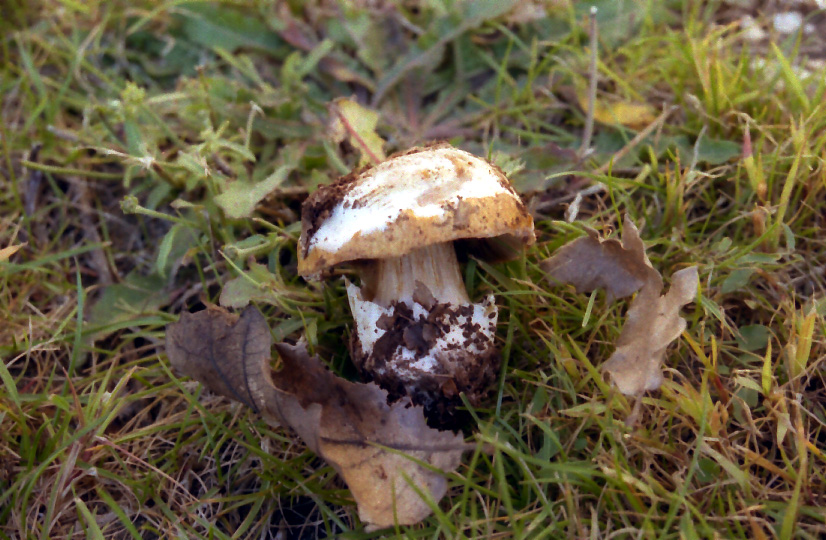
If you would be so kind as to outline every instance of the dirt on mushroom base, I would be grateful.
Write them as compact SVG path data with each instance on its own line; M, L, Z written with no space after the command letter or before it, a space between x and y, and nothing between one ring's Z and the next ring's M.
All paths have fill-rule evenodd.
M376 327L384 333L369 347L364 347L357 332L352 333L350 343L351 355L364 380L375 382L389 394L390 403L409 397L414 404L423 406L428 425L442 429L458 429L467 424L469 414L460 410L463 404L460 392L474 406L482 404L493 385L500 366L501 356L492 339L495 330L497 314L495 308L490 311L488 328L484 329L473 317L475 308L473 304L454 305L449 303L440 303L430 294L416 294L413 300L426 311L417 315L411 307L404 302L393 302L378 319ZM448 335L461 332L462 343L448 341ZM487 308L493 306L491 297L487 299Z

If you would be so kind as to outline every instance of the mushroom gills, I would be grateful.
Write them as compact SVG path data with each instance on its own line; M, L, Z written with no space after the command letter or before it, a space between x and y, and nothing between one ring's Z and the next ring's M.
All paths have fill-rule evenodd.
M408 395L413 402L438 411L436 416L451 415L452 407L447 402L460 403L458 392L465 392L472 404L487 392L496 375L499 357L494 340L498 313L492 294L476 305L471 302L465 290L454 249L450 242L417 249L405 256L371 261L369 266L361 272L363 287L347 283L348 297L356 325L356 334L352 343L353 357L358 367L396 398Z

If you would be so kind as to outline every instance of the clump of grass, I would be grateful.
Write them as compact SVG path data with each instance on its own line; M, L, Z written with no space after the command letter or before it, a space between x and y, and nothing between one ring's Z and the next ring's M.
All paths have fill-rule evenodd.
M536 209L540 241L522 260L497 267L470 260L464 271L472 297L493 290L501 300L500 333L505 366L488 407L473 411L478 451L467 457L434 515L422 524L395 531L413 537L489 537L812 538L824 535L826 279L823 76L803 73L802 40L747 46L721 10L690 3L601 2L597 98L602 102L676 108L651 134L630 145L641 128L596 124L591 151L582 162L570 157L580 147L585 113L577 102L588 77L587 5L548 7L547 17L518 22L503 2L434 2L376 10L327 2L276 7L254 4L115 2L88 3L13 2L3 7L0 150L0 247L26 243L0 270L0 538L276 537L372 537L361 530L350 495L336 475L291 435L171 374L163 349L163 327L181 312L217 300L229 282L263 308L278 340L306 337L312 349L344 376L355 376L345 346L350 317L342 286L305 284L295 274L299 207L308 192L357 166L358 151L327 138L329 102L349 95L380 112L379 130L389 152L443 138L498 161ZM701 291L682 340L669 353L664 388L634 404L610 388L598 370L619 333L625 306L548 287L536 262L583 231L579 224L566 222L563 202L596 181L606 188L580 197L578 221L609 233L626 213L641 222L652 262L666 277L690 263L700 265ZM271 181L278 170L286 171L251 219L227 219L215 198L234 183Z

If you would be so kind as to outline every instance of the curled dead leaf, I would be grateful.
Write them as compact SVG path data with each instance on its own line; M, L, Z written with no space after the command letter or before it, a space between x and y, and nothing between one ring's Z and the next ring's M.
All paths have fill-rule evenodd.
M345 381L327 370L317 357L310 357L303 345L275 345L284 367L276 373L269 368L271 337L265 320L257 309L250 306L239 317L215 306L194 314L182 314L180 321L167 327L167 351L174 369L200 381L212 391L242 402L259 412L269 421L291 427L310 448L330 463L345 480L357 503L360 518L371 530L398 524L414 524L432 513L430 507L419 495L417 489L433 501L441 500L448 488L444 472L454 471L461 462L462 453L471 447L463 442L462 436L427 428L422 409L402 400L388 406L386 392L375 385Z
M667 346L678 337L686 327L686 320L679 316L679 309L693 300L697 293L698 277L696 266L684 269L672 275L672 285L667 294L660 296L663 286L662 276L651 266L637 228L626 215L621 242L615 239L600 239L597 231L589 230L587 235L564 246L541 265L550 280L574 285L578 292L589 292L599 288L605 289L609 299L624 297L640 291L631 303L625 324L616 344L616 350L603 366L620 391L627 395L641 395L644 391L658 389L662 382L661 368Z
M460 465L462 453L471 447L464 443L461 436L427 427L422 407L414 407L406 400L387 405L388 393L374 384L353 383L337 377L328 371L316 357L310 357L304 347L279 344L275 346L285 367L275 374L275 385L287 395L294 396L302 410L296 410L292 403L282 409L286 421L291 427L301 423L310 434L301 437L343 476L357 501L361 519L377 527L389 526L395 523L408 524L416 523L431 513L430 507L419 497L413 485L437 502L446 493L447 484L445 476L417 463L412 458L440 471L453 471ZM303 411L318 411L309 415Z
M662 383L661 367L668 344L677 339L686 328L686 320L679 316L679 309L693 300L697 292L698 276L696 267L689 267L675 273L672 277L672 284L667 294L660 296L658 289L644 286L629 308L626 322L616 344L616 350L604 365L604 369L609 372L614 382L622 393L629 395L639 395L645 391L657 389Z
M621 243L618 239L600 239L598 231L587 229L587 236L579 238L559 248L552 257L542 263L542 267L551 281L573 284L578 292L590 292L599 288L606 290L609 300L629 296L647 284L662 289L662 281L660 275L651 265L645 253L645 248L635 225L627 217L624 224L624 232Z

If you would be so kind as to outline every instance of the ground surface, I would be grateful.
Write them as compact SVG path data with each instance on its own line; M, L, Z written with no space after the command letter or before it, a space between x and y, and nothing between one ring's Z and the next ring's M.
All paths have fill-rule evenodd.
M521 261L493 266L471 261L464 271L471 298L497 294L504 367L487 407L478 409L466 434L480 449L467 455L432 517L400 531L412 537L653 538L817 538L826 535L826 200L823 20L816 2L598 2L599 44L596 119L589 152L581 152L589 97L588 7L586 3L475 1L221 3L10 1L0 6L0 250L0 538L370 538L359 523L351 496L334 471L285 430L269 426L253 413L172 374L163 347L164 327L183 311L218 302L223 286L243 273L227 303L253 300L266 315L276 340L306 339L334 371L354 378L345 344L351 323L342 283L308 284L295 275L299 206L310 191L357 166L362 154L350 139L331 138L331 102L343 96L377 112L376 132L387 154L440 138L495 161L507 172L535 214L539 241ZM642 229L652 263L664 275L698 264L701 283L697 301L684 310L689 327L667 354L665 383L635 403L615 391L596 368L611 354L628 304L547 286L537 263L590 226L608 235L618 229L626 212ZM792 9L816 30L780 33L771 18ZM223 192L251 206L252 216L233 219L220 206ZM764 33L745 33L744 15L751 15Z

